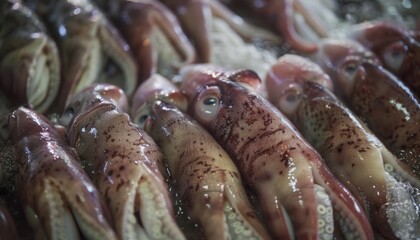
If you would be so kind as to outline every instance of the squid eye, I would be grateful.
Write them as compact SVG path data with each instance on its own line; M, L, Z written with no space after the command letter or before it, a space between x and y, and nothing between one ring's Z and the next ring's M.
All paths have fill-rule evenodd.
M210 108L218 105L218 99L215 97L208 97L204 99L203 102L204 105L210 107Z
M385 63L386 67L393 71L397 71L401 68L404 61L407 55L407 52L405 46L403 42L398 42L389 46L384 50L383 55L384 65Z
M220 96L221 96L219 88L215 87L209 87L200 93L197 99L197 102L195 106L195 115L198 121L203 124L209 124L214 118L217 114L219 110L220 100Z
M349 94L352 92L356 78L360 69L360 61L356 59L353 59L346 61L340 68L338 72L338 81L344 93Z
M282 112L289 116L294 113L297 109L302 99L302 90L300 85L293 83L287 86L287 87L283 92L283 94L278 103L280 108Z
M146 105L148 104L144 104L143 106L139 108L133 118L135 124L140 128L144 129L145 124L147 120L150 116L151 115L150 108Z
M350 80L354 79L355 76L357 71L357 67L358 67L356 63L354 62L350 62L346 64L343 67L341 72L343 76Z

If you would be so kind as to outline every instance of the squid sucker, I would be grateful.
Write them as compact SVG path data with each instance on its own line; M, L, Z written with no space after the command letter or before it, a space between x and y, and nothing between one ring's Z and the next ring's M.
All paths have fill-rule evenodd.
M269 235L259 220L249 201L246 193L242 185L241 176L230 157L206 130L190 117L172 105L161 101L150 102L150 117L146 122L144 128L158 143L166 157L168 168L171 176L180 195L181 200L188 214L194 222L199 224L206 239L270 239Z
M117 239L110 222L108 211L101 196L81 166L76 151L67 144L65 133L58 131L47 118L21 106L11 114L9 120L10 135L16 151L16 163L18 170L16 181L16 188L28 222L34 231L35 239L54 239L79 238L81 234L85 239Z
M162 174L163 169L159 169L160 163L163 159L162 153L157 145L147 133L136 127L127 114L122 112L127 99L123 91L117 87L107 84L101 84L88 87L75 96L67 107L61 121L69 126L69 134L70 144L75 148L90 170L93 179L109 208L115 225L117 236L121 239L186 239L174 220L172 202Z
M334 225L333 219L340 223L340 231L350 238L373 239L373 232L362 208L353 196L331 173L320 156L301 136L287 118L265 99L239 83L258 82L258 76L250 77L249 71L239 71L232 75L211 71L205 64L181 69L183 80L181 89L186 95L190 103L189 110L194 118L209 130L213 136L232 158L237 166L244 180L256 195L263 212L263 217L271 234L274 238L293 239L333 239Z
M268 97L270 101L287 115L307 140L320 153L331 170L352 193L364 208L370 218L372 226L379 234L388 239L395 239L404 236L414 236L413 230L416 226L416 221L403 217L406 221L404 225L400 226L392 220L393 216L388 214L392 209L393 205L404 205L392 198L396 182L401 185L407 185L408 191L400 193L402 199L404 194L410 195L409 189L416 191L420 186L420 180L410 171L409 167L397 159L364 124L328 89L332 87L330 77L323 72L319 66L307 59L294 55L283 55L271 69L266 80L269 91ZM404 200L407 206L399 209L410 217L415 211L417 202L410 197Z

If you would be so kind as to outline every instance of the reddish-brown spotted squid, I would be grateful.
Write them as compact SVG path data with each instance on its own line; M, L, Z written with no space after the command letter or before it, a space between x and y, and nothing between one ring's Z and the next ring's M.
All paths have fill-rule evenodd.
M205 65L197 65L180 69L183 80L181 89L189 99L189 110L193 117L207 129L232 158L237 166L244 180L257 197L266 223L272 236L277 239L332 239L334 231L343 233L348 239L373 239L373 233L367 218L358 202L350 193L332 174L326 167L320 156L301 136L287 118L265 99L240 84L241 81L258 83L259 78L248 71L240 71L230 74L220 71L215 71ZM335 221L339 223L340 229L334 228Z
M365 209L371 220L372 225L378 233L387 239L414 237L417 217L416 210L418 203L410 195L410 191L417 191L420 186L420 180L416 178L404 163L395 158L362 122L330 92L332 84L328 75L323 72L321 68L312 61L296 55L285 55L279 59L269 72L266 80L269 100L284 113L295 125L307 140L316 148L332 171L353 194ZM394 210L398 210L405 216L395 215ZM418 188L413 190L412 186ZM400 224L404 220L404 224Z
M154 75L139 87L134 98L132 115L138 125L143 128L151 135L161 148L166 158L166 164L176 193L179 197L179 201L185 212L184 216L191 218L190 224L198 223L203 234L206 239L270 239L269 235L258 219L249 201L241 180L241 176L233 162L228 155L210 134L201 126L184 112L187 107L186 97L167 79L158 75Z
M159 169L163 156L158 147L151 137L132 123L128 115L121 110L126 110L127 99L122 90L114 86L101 84L89 86L72 99L63 116L62 121L68 124L70 144L75 147L80 157L90 165L94 181L109 207L115 224L117 234L120 239L186 239L174 220L172 204L167 187L161 173L164 169Z
M80 165L76 151L68 145L63 131L58 131L48 119L31 110L21 107L12 113L9 119L9 125L11 140L15 144L16 160L18 171L16 179L16 188L25 212L28 223L34 229L34 239L62 239L67 238L78 239L82 236L87 239L117 239L110 222L108 211L100 194Z
M269 235L260 222L251 206L243 187L240 174L229 156L207 131L191 118L173 106L164 102L157 101L150 104L150 118L146 121L145 129L158 143L166 157L169 170L179 192L182 203L192 220L199 223L206 239L270 239Z
M348 40L344 41L327 39L320 43L320 49L314 57L316 61L333 80L336 92L359 118L367 124L369 128L385 145L395 156L409 166L413 173L420 177L420 104L419 100L406 85L401 82L398 78L379 64L379 61L374 54L356 42Z

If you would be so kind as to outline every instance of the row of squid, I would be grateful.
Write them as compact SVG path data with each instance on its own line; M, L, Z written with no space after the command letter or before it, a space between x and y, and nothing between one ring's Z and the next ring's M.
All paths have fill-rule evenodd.
M269 94L270 102L256 92L260 83L259 77L250 70L229 71L210 65L192 65L181 68L182 82L179 89L165 78L155 75L139 87L137 106L133 106L131 119L128 114L128 101L123 91L114 85L100 84L89 86L73 97L56 126L40 114L23 107L18 108L9 117L10 136L16 150L16 164L18 169L16 187L23 204L28 221L38 237L56 239L75 237L80 233L87 239L186 239L175 218L172 197L179 198L179 203L192 223L197 223L206 239L296 239L331 239L335 237L347 239L401 238L410 239L417 237L419 196L412 195L420 186L418 174L404 158L397 158L329 89L332 80L315 63L295 55L285 55L273 66L266 84L278 84L276 94ZM412 218L403 216L403 226L393 219L392 203L400 204L399 213L412 214ZM402 203L400 198L402 193L409 196ZM255 195L256 204L248 195ZM376 113L363 118L376 117ZM167 183L171 185L171 196Z
M285 48L308 54L316 52L320 46L314 38L326 38L330 30L327 21L322 21L322 16L337 25L341 22L333 15L329 1L317 5L310 1L303 0L283 1L239 1L179 0L175 1L139 0L120 0L111 2L99 0L66 0L54 1L9 0L1 2L0 15L2 24L0 28L0 67L2 92L12 99L12 106L18 106L24 104L42 113L62 112L71 96L95 82L107 82L119 86L130 96L138 85L157 72L166 72L166 77L176 73L182 65L200 62L213 62L212 53L214 46L211 35L211 24L214 19L221 19L238 35L247 42L260 41L280 44ZM366 35L358 36L358 32L365 32L372 25L356 27L353 35L367 47L378 54L382 62L418 92L418 72L413 71L418 65L418 53L412 48L418 46L418 33L405 30L394 25L377 23ZM264 30L249 24L223 4L237 8L239 4L254 20L264 26ZM156 38L159 32L170 45L176 57L161 56L159 51L162 47ZM302 24L293 20L298 15L303 16L306 22Z
M290 15L299 10L310 22L313 18L303 1L246 1L246 8L265 19L268 27L280 34L292 48L307 56L284 55L275 62L264 77L251 70L237 70L206 64L191 64L211 61L212 44L207 30L209 14L222 18L243 38L249 40L256 36L273 39L272 35L254 29L218 1L94 1L23 1L9 0L0 2L0 29L0 77L1 89L17 109L1 116L3 127L0 140L10 139L14 154L16 196L36 239L270 239L414 239L420 237L420 95L419 72L420 52L419 33L381 22L353 26L343 39L320 39L313 43L299 35ZM172 82L157 73L159 65L151 34L156 25L161 28L179 55L180 63L169 63L177 82ZM7 208L0 206L0 239L17 239L17 232ZM314 31L321 37L327 36L324 26L314 24ZM58 119L50 120L41 113L59 113ZM0 184L6 168L0 163Z

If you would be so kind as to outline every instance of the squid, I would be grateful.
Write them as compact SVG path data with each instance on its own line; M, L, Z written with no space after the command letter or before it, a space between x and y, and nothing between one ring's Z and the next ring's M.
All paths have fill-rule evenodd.
M128 45L115 28L107 19L103 13L89 0L69 0L45 1L25 0L25 3L46 23L56 40L60 53L62 68L62 81L58 97L58 105L53 110L61 113L72 96L91 84L97 82L107 82L120 86L128 95L132 94L137 84L137 71L136 66Z
M181 68L182 83L180 89L188 97L190 114L207 129L232 158L248 186L256 195L269 231L275 239L332 239L334 231L343 233L348 238L373 239L373 233L368 220L361 206L346 187L336 179L325 165L323 160L317 152L307 143L287 118L264 98L248 88L261 80L249 71L237 71L233 74L212 71L204 64ZM334 220L339 225L341 229L334 229Z
M32 11L17 0L5 0L0 2L0 44L0 86L2 91L12 100L12 104L16 106L25 104L39 112L46 112L48 108L52 105L58 93L61 82L59 54L55 43L48 34L44 25L36 15Z
M16 164L18 169L16 180L16 188L28 222L35 232L35 238L59 239L64 238L79 238L81 234L85 239L117 239L110 222L108 211L98 191L84 171L79 163L79 159L75 150L68 145L63 131L56 129L52 123L45 117L25 107L20 107L9 116L9 126L11 139L15 147Z
M407 166L397 159L371 132L332 92L332 82L328 75L315 63L305 58L295 55L283 55L271 69L266 80L269 100L284 113L295 125L305 138L322 156L328 166L337 178L349 189L366 211L375 230L387 239L400 239L415 238L416 218L417 220L416 210L420 202L415 202L409 191L418 191L420 184L420 180L413 175ZM397 222L392 222L394 216L390 216L393 206L402 206L399 210L400 218L405 220L404 226L399 226ZM405 195L406 199L403 203L398 199L392 197L393 191L401 196ZM403 185L409 181L405 191L397 192L396 185Z
M192 221L199 224L206 239L270 239L269 235L259 220L249 201L242 184L240 173L228 155L209 133L194 120L172 104L157 100L148 103L149 116L143 125L145 130L152 136L165 154L169 171L186 212Z
M412 90L419 98L420 94L420 40L420 32L405 30L402 28L389 23L381 22L369 22L353 26L349 32L349 37L359 42L364 46L369 49L377 55L384 67L393 73L412 89Z
M186 239L177 225L173 216L173 209L167 186L162 175L164 169L159 168L163 158L161 151L151 137L142 130L137 128L126 113L122 112L127 101L126 95L118 87L107 84L96 84L85 89L73 97L60 121L68 128L70 145L74 146L80 156L86 164L92 178L110 209L118 238L123 239Z
M335 40L327 39L320 43L320 51L312 57L331 77L334 83L337 95L341 96L349 107L369 128L399 160L405 163L418 178L420 177L420 104L419 100L412 91L393 74L381 66L379 59L371 52L358 43L350 40Z
M167 74L174 73L177 69L183 65L190 64L194 62L196 58L196 54L193 46L185 35L176 17L167 7L157 0L121 0L117 1L95 0L107 13L120 30L132 48L137 63L138 73L138 84L143 82L155 73L161 73L169 68L174 69ZM158 56L159 50L164 48L163 44L157 44L153 37L159 29L174 48L179 56L179 58L169 63L163 63L171 56Z

